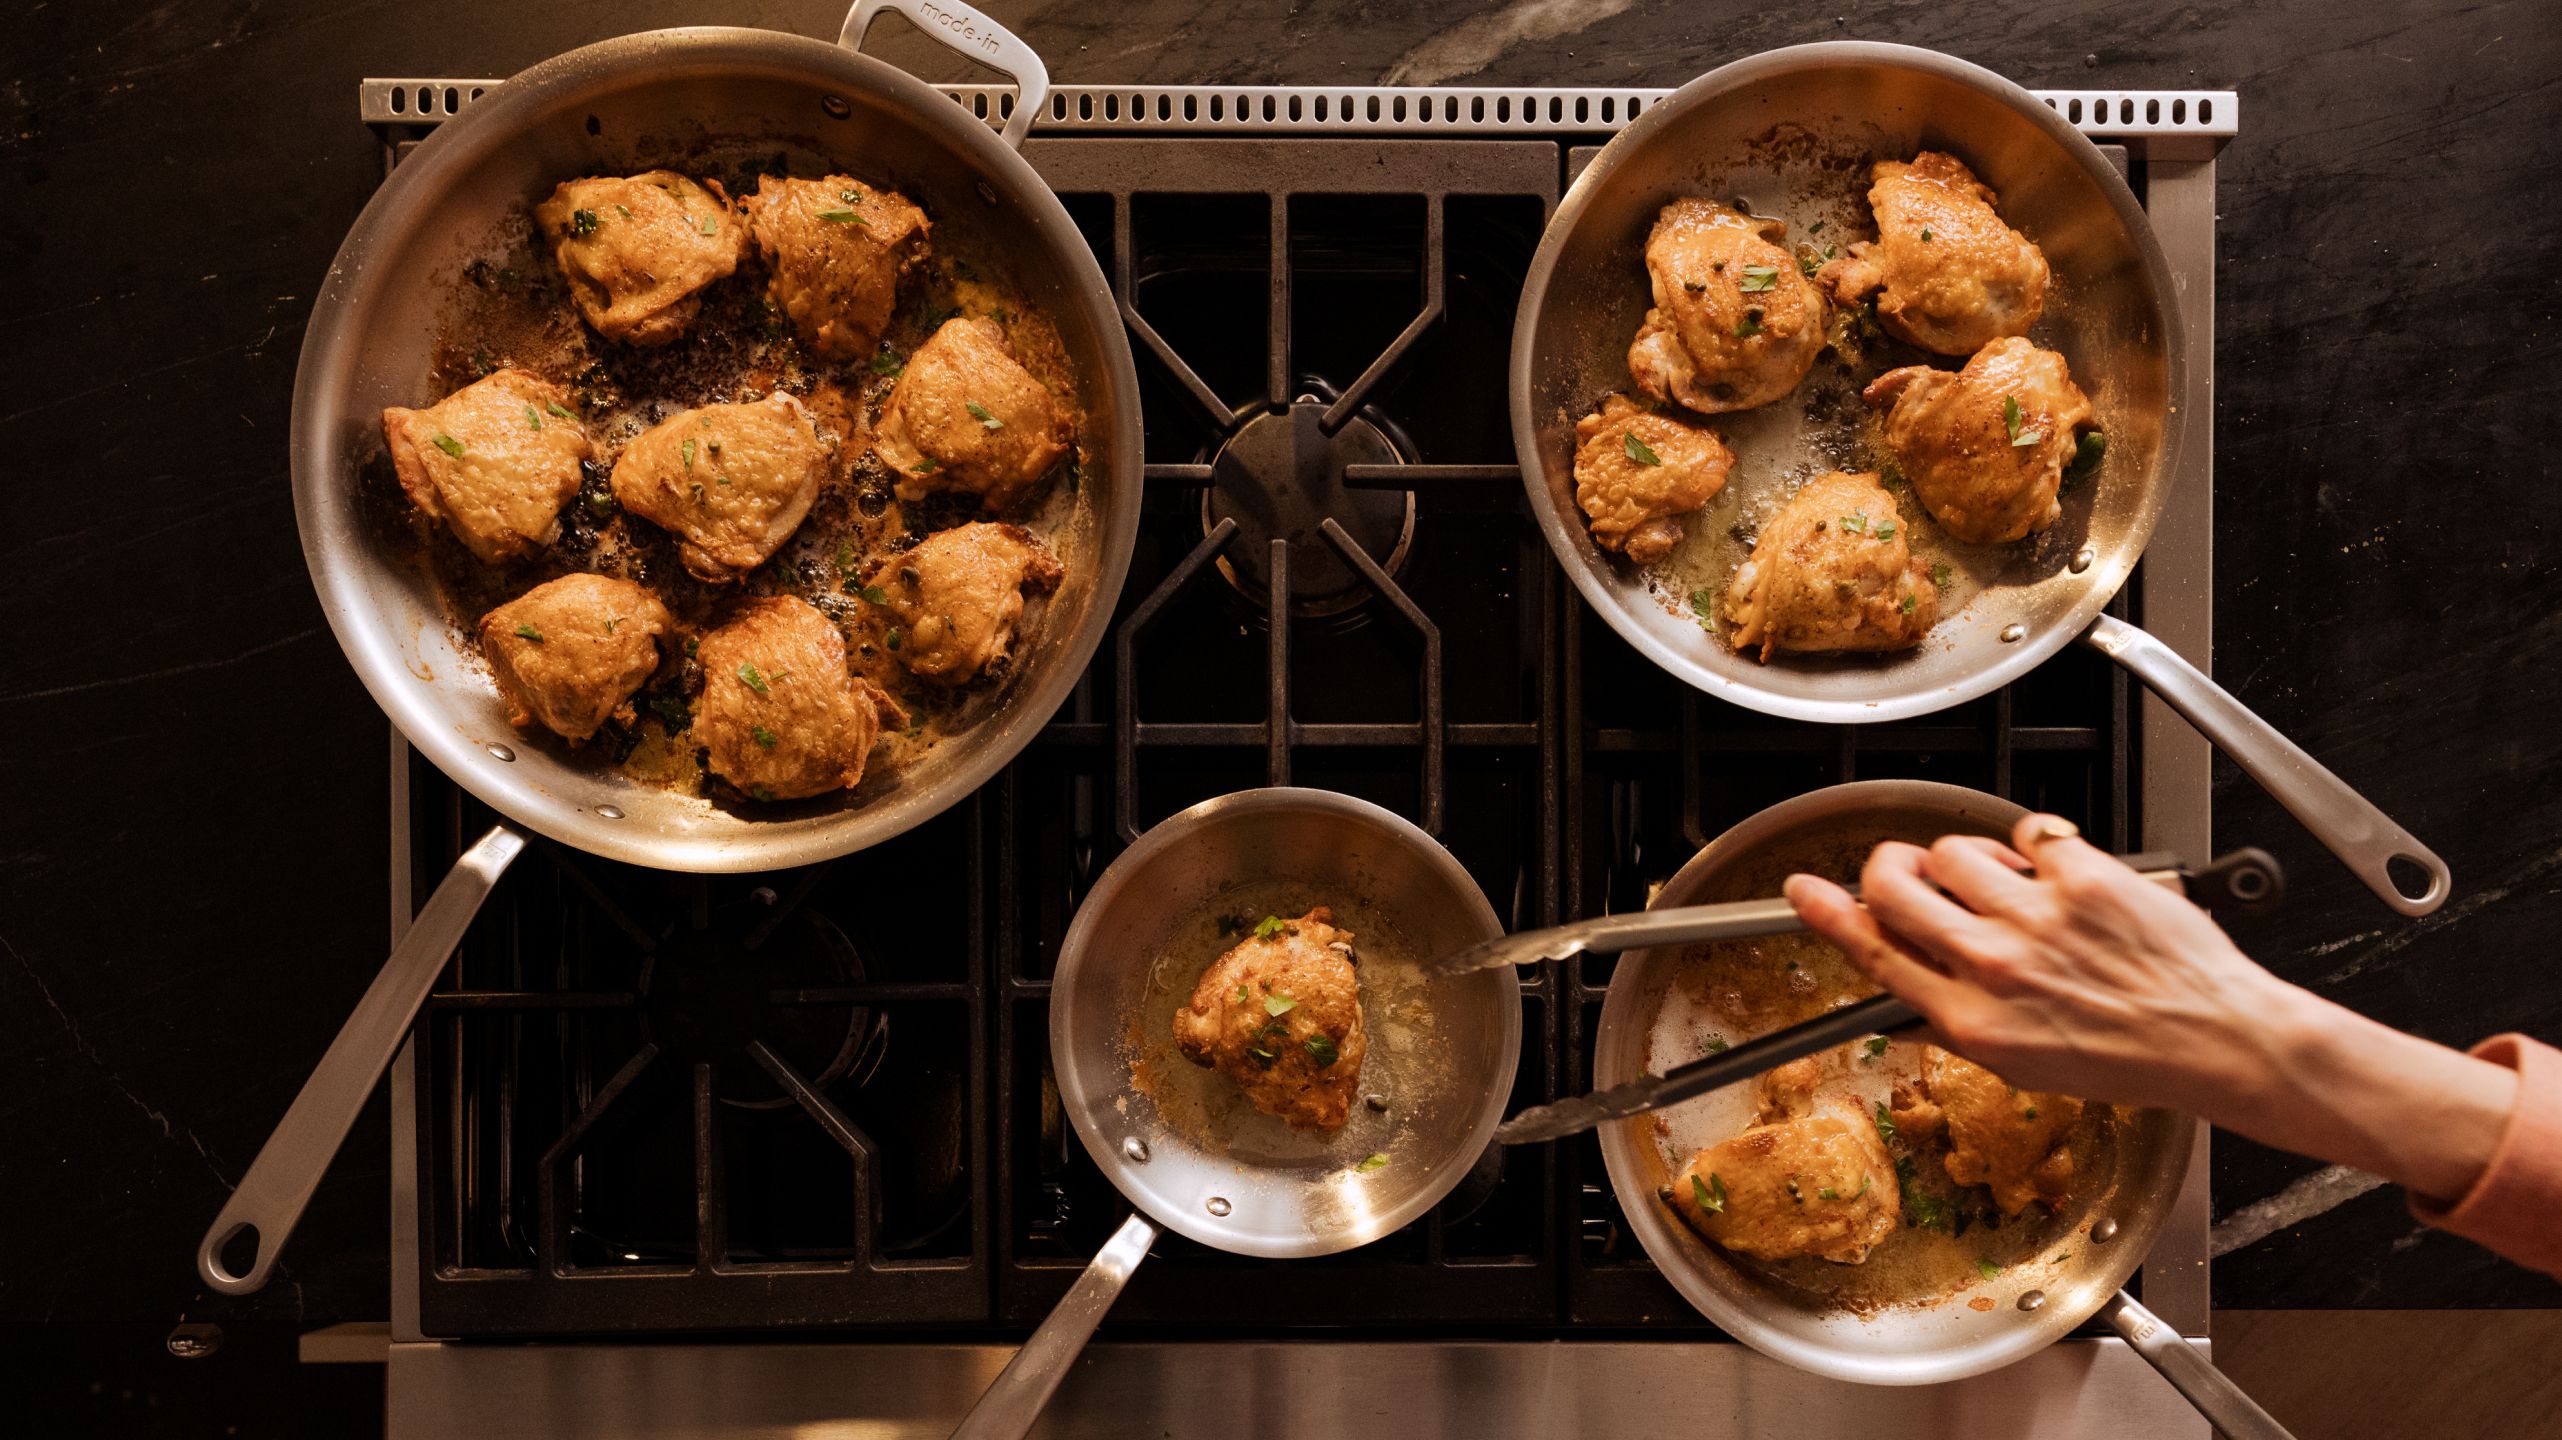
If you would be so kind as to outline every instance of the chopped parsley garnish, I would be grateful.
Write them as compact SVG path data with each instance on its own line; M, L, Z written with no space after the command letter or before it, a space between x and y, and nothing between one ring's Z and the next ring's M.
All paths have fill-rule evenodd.
M966 411L988 431L994 432L1003 429L1003 422L975 401L969 401L965 403Z
M762 784L757 784L750 787L750 793L753 798L761 802L774 802L777 797L768 787Z
M606 633L610 636L614 634L622 621L622 617L614 616L608 618L605 624Z
M1867 1057L1872 1059L1880 1057L1885 1053L1891 1043L1887 1036L1881 1034L1869 1038L1864 1044L1864 1050Z
M699 637L688 637L686 641L685 652L688 658L694 658L698 655Z
M1339 1059L1339 1052L1334 1041L1321 1033L1309 1037L1304 1043L1304 1048L1320 1068L1329 1067Z
M575 419L573 412L563 407L556 402L547 401L543 407L546 411L559 418L568 419Z
M1703 1054L1711 1054L1722 1053L1730 1048L1730 1042L1720 1037L1712 1037L1703 1042L1702 1046Z
M767 680L753 663L739 665L736 673L739 679L758 694L770 693Z
M1746 293L1766 292L1774 288L1778 271L1777 267L1747 265L1742 268L1739 290Z
M1895 532L1896 526L1894 520L1890 517L1881 517L1875 524L1872 531L1874 538L1881 540L1891 539Z
M771 731L760 725L751 727L751 734L756 744L763 748L772 749L777 743L777 736Z
M920 462L913 473L920 475L931 474L939 469L939 462L933 457L929 455L921 458Z
M1898 607L1899 613L1908 615L1914 612L1917 607L1917 596L1913 593L1906 593Z
M2026 1108L2025 1113L2025 1118L2031 1120L2037 1119L2039 1115L2039 1111L2037 1107L2032 1105Z
M1624 449L1629 458L1637 464L1648 466L1659 466L1661 462L1658 454L1632 431L1623 432Z
M1250 991L1248 985L1240 983L1237 988L1234 1002L1241 1006L1247 1004L1250 999Z
M1896 1126L1885 1103L1881 1101L1875 1104L1874 1121L1881 1139L1891 1142L1896 1138Z
M1384 1152L1372 1152L1354 1166L1356 1173L1371 1173L1389 1164L1390 1156Z
M1708 590L1693 591L1690 597L1690 604L1695 618L1702 627L1713 632L1715 628L1715 592Z
M682 697L673 693L659 695L650 702L650 708L660 719L667 732L672 735L685 729L690 722L690 710Z
M1945 590L1952 582L1953 572L1950 566L1944 563L1934 563L1931 574L1934 585Z
M2106 451L2106 439L2103 433L2096 431L2085 431L2079 438L2076 454L2064 471L2059 489L2067 489L2086 479L2098 469Z
M887 648L894 652L898 651L902 648L903 640L902 632L896 628L892 628L887 632L886 639Z
M515 627L514 633L521 638L537 644L544 643L544 636L538 628L529 623L521 623Z
M1869 520L1863 511L1841 517L1838 523L1841 530L1851 534L1868 534Z
M431 438L434 445L450 457L458 459L464 455L464 446L448 434L438 433Z
M1277 1061L1278 1055L1274 1052L1258 1046L1249 1049L1248 1054L1264 1066L1269 1067Z
M859 204L863 197L858 189L849 189L841 190L839 196L840 200L849 205Z
M599 218L593 210L581 208L574 210L570 227L572 235L582 237L593 233L599 228L600 222Z
M680 455L683 467L690 471L693 467L697 448L695 439L689 438L680 443Z
M1798 262L1801 273L1810 278L1814 277L1820 271L1823 261L1810 251L1800 256Z
M899 374L904 369L904 358L899 352L885 344L871 361L871 369L876 375L891 376Z
M840 573L851 572L856 559L848 544L840 543L833 555L834 565Z
M1693 1199L1702 1210L1712 1213L1722 1213L1726 1207L1727 1194L1720 1178L1712 1172L1705 1182L1695 1173L1690 1177Z
M851 209L831 209L818 212L816 218L824 222L834 224L854 224L868 226L861 216Z
M2002 1268L1986 1259L1978 1258L1975 1267L1980 1276L1987 1280L1997 1278L2002 1272Z
M1838 1191L1832 1187L1822 1187L1817 1192L1818 1198L1826 1200L1836 1200L1840 1198Z
M1910 1155L1896 1157L1895 1164L1903 1210L1909 1222L1920 1229L1951 1230L1947 1204L1938 1197L1916 1186L1917 1163Z
M1268 915L1254 927L1253 936L1259 940L1269 940L1289 930L1288 924L1276 915Z
M1268 1016L1278 1017L1296 1008L1298 1002L1293 998L1282 994L1268 993L1263 1000L1263 1008Z
M1747 309L1743 318L1738 322L1733 331L1734 337L1743 338L1760 333L1765 312L1761 307L1752 307Z
M1809 236L1820 232L1825 228L1826 220L1818 219L1810 223L1808 230Z
M885 605L889 602L886 590L876 585L866 585L860 586L857 592L862 599L875 605Z
M543 426L540 415L532 406L528 405L523 410L531 430L539 432Z
M627 205L617 204L615 208L622 217L628 220L632 218L632 213Z

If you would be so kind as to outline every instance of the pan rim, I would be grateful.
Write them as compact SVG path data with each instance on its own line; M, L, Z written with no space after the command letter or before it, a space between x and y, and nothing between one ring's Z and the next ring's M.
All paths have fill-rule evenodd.
M1081 1143L1124 1200L1150 1222L1227 1253L1270 1259L1311 1258L1353 1250L1394 1233L1438 1205L1467 1176L1466 1164L1442 1166L1434 1179L1397 1204L1336 1233L1312 1233L1298 1242L1236 1235L1209 1217L1186 1210L1166 1214L1142 1204L1124 1180L1128 1162L1101 1127L1100 1116L1112 1102L1088 1085L1096 1066L1077 1063L1073 1039L1081 974L1109 899L1157 853L1176 847L1210 824L1268 812L1314 812L1372 825L1407 847L1447 883L1490 939L1503 933L1503 925L1476 881L1442 843L1403 816L1356 796L1313 787L1277 786L1233 792L1198 803L1159 822L1124 849L1082 899L1061 944L1049 991L1049 1047L1061 1103ZM1495 1073L1506 1078L1518 1072L1522 1031L1519 978L1509 972L1478 972L1508 986ZM1489 1088L1454 1153L1472 1159L1488 1148L1509 1104L1509 1084Z
M1764 1354L1809 1372L1858 1383L1897 1386L1943 1383L2003 1368L2063 1338L2096 1313L2144 1262L2164 1220L2163 1206L2132 1204L2116 1212L2121 1232L2108 1245L2109 1264L2092 1268L2106 1283L2078 1283L2067 1292L2050 1287L2046 1304L2028 1316L2009 1310L1985 1318L2011 1327L1987 1342L1897 1356L1851 1352L1777 1325L1710 1282L1688 1252L1708 1249L1637 1186L1639 1155L1631 1120L1607 1124L1598 1132L1605 1170L1642 1249L1686 1301L1720 1328ZM1832 817L1906 808L2011 819L2029 812L2006 797L1942 782L1902 778L1846 782L1801 794L1756 811L1710 840L1666 881L1653 905L1696 903L1692 889L1773 834ZM1595 1045L1595 1057L1628 1029L1635 991L1653 951L1623 955L1605 998ZM2161 1170L2143 1190L2176 1197L2194 1157L2199 1121L2177 1111L2159 1111L2168 1127ZM1631 1077L1595 1074L1600 1085Z
M608 860L689 873L745 873L824 862L881 843L934 818L979 789L1026 748L1083 677L1105 636L1134 551L1140 506L1140 419L1135 365L1103 272L1056 193L984 121L899 67L826 40L753 27L703 26L636 32L591 43L536 62L442 125L373 192L335 251L307 324L294 379L290 461L297 529L315 596L348 664L398 734L465 790L516 825ZM565 94L618 78L644 85L723 71L754 74L793 71L834 88L881 96L917 128L1008 185L1004 198L1052 240L1047 257L1060 268L1063 291L1102 351L1105 373L1087 380L1112 401L1110 501L1097 508L1095 593L1082 628L1068 637L1049 672L1017 690L981 725L1001 731L937 783L940 799L901 804L883 798L809 824L708 812L698 828L652 831L599 812L609 800L602 776L576 787L543 785L511 767L433 706L383 638L390 618L370 593L368 566L351 554L354 503L331 427L345 419L345 398L323 396L354 370L369 338L349 320L397 278L369 262L475 167Z
M1510 373L1510 405L1517 461L1532 510L1558 563L1592 610L1658 668L1705 693L1748 709L1784 718L1827 723L1882 723L1932 714L1990 693L2028 673L2086 630L2121 590L2148 545L2182 467L2188 428L2186 327L2166 258L2130 188L2091 141L2023 87L1996 72L1934 49L1875 41L1828 41L1776 48L1733 61L1696 77L1653 105L1606 143L1561 199L1542 234L1516 311ZM1571 231L1614 172L1653 137L1712 99L1770 78L1847 63L1908 69L1968 86L1996 99L2043 131L2101 190L2131 241L2156 300L2164 337L2167 398L2158 453L2143 496L2110 552L2070 581L2080 587L2074 602L1950 683L1851 700L1793 696L1719 671L1655 633L1605 581L1609 560L1596 558L1580 516L1561 512L1550 484L1534 399L1538 321Z

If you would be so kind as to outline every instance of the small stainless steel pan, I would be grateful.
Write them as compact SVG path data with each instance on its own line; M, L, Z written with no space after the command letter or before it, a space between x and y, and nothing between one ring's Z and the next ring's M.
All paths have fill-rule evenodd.
M2085 1164L2088 1171L2035 1263L2015 1263L1958 1297L1860 1312L1735 1261L1677 1220L1658 1198L1674 1176L1654 1115L1637 1115L1598 1127L1605 1164L1631 1228L1649 1256L1686 1299L1727 1332L1782 1361L1821 1374L1870 1384L1919 1385L1959 1379L2020 1360L2099 1314L2228 1436L2281 1437L2287 1433L2121 1288L2135 1274L2179 1191L2192 1148L2196 1121L2171 1111L2120 1109ZM1763 810L1713 840L1666 883L1653 904L1670 909L1765 895L1787 871L1805 869L1847 880L1873 845L1888 838L1924 843L1948 833L2006 837L2023 808L1990 795L1929 781L1863 781L1820 790ZM1646 1076L1662 1010L1679 980L1687 946L1624 954L1612 975L1595 1039L1594 1081L1607 1089ZM1965 1301L1985 1298L1994 1303L1980 1311Z
M1605 146L1558 206L1530 268L1516 320L1511 370L1511 417L1529 500L1566 572L1599 615L1653 662L1703 691L1765 713L1831 723L1884 722L1939 711L2007 685L2077 638L2125 666L2272 793L2389 905L2408 916L2433 912L2451 891L2445 863L2350 787L2145 631L2101 613L2132 572L2164 507L2188 430L2186 348L2171 275L2137 201L2099 149L2028 92L1985 69L1924 48L1842 41L1780 49L1717 68L1659 102ZM1757 213L1808 215L1867 189L1864 159L1907 158L1923 147L1954 152L2000 194L2003 216L2042 246L2057 279L2038 338L2061 351L2098 411L2109 448L2097 481L2066 495L2063 520L2035 540L1966 561L1982 588L1913 650L1886 657L1775 657L1765 665L1701 630L1680 587L1725 579L1696 573L1671 592L1592 543L1573 495L1574 424L1605 394L1630 387L1625 352L1649 304L1642 246L1660 208L1686 194L1749 200ZM1814 456L1798 430L1840 432L1839 418L1818 422L1812 384L1785 401L1718 422L1736 433L1741 462L1720 506L1739 507L1779 483L1781 465ZM2426 883L2405 892L2391 870L2396 862L2419 869ZM1741 511L1713 507L1702 524L1730 526Z
M1108 625L1135 539L1141 475L1138 399L1126 334L1101 271L1060 201L1016 152L1047 89L1046 67L1022 42L956 0L860 0L836 43L758 29L702 28L630 34L537 64L442 127L384 184L349 231L317 299L295 378L292 463L299 536L323 610L353 668L410 744L508 819L467 851L430 899L198 1247L197 1268L208 1286L231 1295L257 1290L470 919L534 832L613 860L677 871L736 873L829 861L904 832L974 791L1026 745L1077 683ZM985 237L1056 326L1079 380L1089 461L1072 516L1052 539L1068 574L1022 654L1007 704L912 767L876 773L860 790L746 815L563 758L515 734L432 582L369 534L359 506L357 460L378 441L382 407L421 402L446 284L475 245L566 177L639 163L634 146L687 137L757 138L814 149L863 174L890 176ZM934 88L855 49L883 9L905 12L927 34L1017 78L1020 99L1002 135Z
M1519 983L1509 970L1427 980L1422 961L1499 935L1501 924L1468 874L1430 835L1374 804L1322 790L1279 788L1236 793L1197 805L1155 826L1110 866L1080 907L1064 941L1050 993L1051 1062L1062 1104L1087 1153L1136 1208L955 1433L970 1440L1024 1436L1163 1227L1230 1253L1277 1259L1338 1254L1394 1232L1440 1202L1481 1157L1510 1096L1520 1051ZM1215 917L1244 910L1294 915L1326 903L1356 936L1371 1045L1361 1084L1380 1103L1355 1106L1354 1122L1336 1137L1301 1137L1245 1106L1228 1084L1173 1054L1170 1018L1221 948Z

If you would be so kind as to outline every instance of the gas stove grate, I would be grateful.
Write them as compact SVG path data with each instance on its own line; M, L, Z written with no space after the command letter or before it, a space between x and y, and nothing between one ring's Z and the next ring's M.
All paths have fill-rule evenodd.
M957 1335L1036 1322L1070 1283L1124 1210L1061 1116L1046 1062L1048 977L1071 914L1093 879L1148 824L1240 787L1311 784L1369 797L1440 835L1515 928L1643 905L1650 889L1711 835L1765 805L1825 784L1879 776L1926 776L1989 790L2065 814L2123 850L2142 832L2139 738L2123 673L2071 650L1999 694L1910 723L1824 728L1702 700L1607 631L1564 585L1522 497L1505 405L1509 323L1541 226L1585 152L1563 141L1607 126L1564 124L1535 139L1398 138L1362 141L1155 132L1037 138L1025 153L1059 193L1097 253L1140 351L1147 494L1114 639L1063 710L997 783L910 835L833 865L781 876L673 878L541 846L494 897L421 1026L406 1124L416 1174L418 1328L424 1335L597 1334L785 1328ZM1113 1313L1124 1331L1230 1337L1304 1333L1552 1338L1593 1328L1715 1335L1642 1259L1589 1139L1498 1153L1426 1218L1349 1255L1276 1267L1167 1237ZM1517 1107L1589 1081L1589 1052L1611 962L1601 956L1526 976ZM406 773L407 854L419 895L494 816L412 756ZM367 82L370 116L394 162L422 123L417 113L374 117L382 95L431 82ZM1276 456L1335 487L1326 507L1292 509L1293 486L1257 483ZM429 123L496 83L435 81Z

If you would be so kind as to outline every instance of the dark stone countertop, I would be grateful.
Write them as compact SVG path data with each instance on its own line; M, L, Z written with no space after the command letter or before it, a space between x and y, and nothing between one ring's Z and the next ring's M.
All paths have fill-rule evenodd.
M0 1320L93 1353L110 1338L138 1374L195 1294L188 1252L378 964L386 923L385 726L338 655L312 598L293 529L284 446L291 375L314 283L379 176L377 150L352 113L361 74L495 75L614 32L709 19L832 35L834 3L289 4L13 6L0 100L9 342L0 410L19 457L0 532L0 710L25 743L0 776L0 1140L19 1219L0 1246ZM2230 686L2449 858L2459 898L2419 924L2397 923L2229 766L2216 787L2219 841L2268 843L2294 864L2295 899L2242 938L2278 970L2379 1018L2458 1044L2507 1028L2562 1039L2551 938L2562 917L2562 483L2551 442L2561 214L2549 174L2562 157L2562 26L2539 4L2308 4L1854 6L1808 19L1756 7L1599 0L1560 20L1553 5L1316 0L1296 5L997 4L1064 81L1675 83L1731 57L1800 40L1857 36L1934 45L2034 85L2238 89L2244 123L2220 164L2217 670ZM2555 1305L2562 1288L2413 1224L2394 1191L2375 1190L2219 1259L2215 1291L2226 1305ZM288 1259L292 1282L222 1311L240 1350L288 1354L294 1329L385 1313L385 1142L379 1100L322 1189ZM2224 1139L2214 1168L2219 1213L2272 1195L2318 1166ZM875 50L936 78L958 62L905 34ZM148 1383L176 1405L193 1382L161 1365Z

